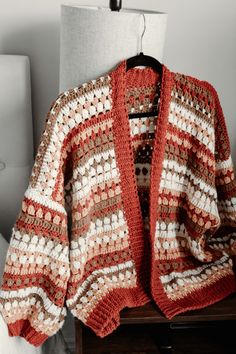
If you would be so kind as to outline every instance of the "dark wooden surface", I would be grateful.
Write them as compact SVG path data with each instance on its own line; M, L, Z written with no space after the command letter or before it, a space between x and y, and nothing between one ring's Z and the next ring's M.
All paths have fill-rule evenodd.
M236 293L217 303L200 310L190 311L176 317L171 320L166 319L159 310L153 303L149 303L142 307L134 308L127 308L121 311L121 325L112 333L104 338L97 337L92 330L82 324L79 320L75 319L76 341L76 354L182 354L236 354L236 348L235 332L236 326Z
M171 320L166 319L155 304L151 303L146 304L142 307L132 308L127 308L121 311L121 324L149 323L178 323L182 322L209 321L236 320L236 293L216 303L205 308L187 312L176 316Z

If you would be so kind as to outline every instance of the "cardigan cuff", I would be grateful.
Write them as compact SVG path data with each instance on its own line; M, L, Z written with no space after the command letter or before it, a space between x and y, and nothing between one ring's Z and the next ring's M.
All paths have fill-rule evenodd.
M8 332L9 336L13 337L14 336L20 336L24 338L29 343L37 347L41 345L45 342L48 337L49 336L41 332L38 332L33 328L28 320L20 319L22 320L17 320L16 322L7 324L8 328Z
M126 289L118 288L120 289L115 289L111 292L103 297L92 311L87 319L85 324L89 327L94 331L96 335L102 338L108 335L114 331L120 324L120 311L127 307L135 307L142 306L151 300L148 295L144 292L142 288L136 288Z

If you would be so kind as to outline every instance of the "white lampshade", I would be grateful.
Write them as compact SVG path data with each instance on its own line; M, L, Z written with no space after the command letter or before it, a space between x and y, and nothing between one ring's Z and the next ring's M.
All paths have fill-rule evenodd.
M96 78L106 73L116 66L123 59L128 58L139 53L141 49L141 36L144 29L144 19L142 14L145 14L146 29L143 37L142 46L144 54L150 55L162 62L167 20L167 14L153 11L129 9L122 9L118 12L109 10L111 8L84 6L75 5L62 5L61 10L61 26L60 49L60 92Z

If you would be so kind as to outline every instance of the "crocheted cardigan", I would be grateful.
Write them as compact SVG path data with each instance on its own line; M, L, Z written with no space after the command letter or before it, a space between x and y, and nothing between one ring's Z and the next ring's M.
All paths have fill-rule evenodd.
M120 312L123 308L140 306L152 300L168 319L183 312L204 307L216 302L236 291L234 267L234 257L236 253L236 183L229 138L225 119L216 89L209 83L181 73L173 72L162 63L162 76L149 67L136 67L126 71L126 60L122 60L117 66L102 76L60 93L49 109L27 189L22 200L22 206L12 230L0 295L0 310L7 324L10 336L21 336L37 347L62 327L68 309L100 337L108 336L120 323ZM129 113L156 111L156 115L129 119Z

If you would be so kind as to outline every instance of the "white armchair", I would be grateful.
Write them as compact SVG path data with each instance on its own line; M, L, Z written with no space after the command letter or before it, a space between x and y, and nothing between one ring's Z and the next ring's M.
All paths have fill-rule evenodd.
M0 55L0 162L0 232L5 236L0 235L0 278L1 278L5 262L6 254L10 237L13 225L19 213L24 192L27 186L34 159L33 154L33 125L31 107L31 96L30 65L28 56L8 55ZM69 353L61 331L46 341L41 347L37 348L28 343L21 337L9 337L7 327L0 314L0 354L64 354Z

